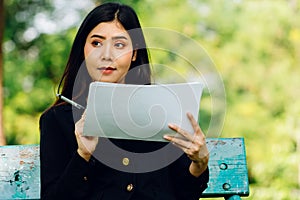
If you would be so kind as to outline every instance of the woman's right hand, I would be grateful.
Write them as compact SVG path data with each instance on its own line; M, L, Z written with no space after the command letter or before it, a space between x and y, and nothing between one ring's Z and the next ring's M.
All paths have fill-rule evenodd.
M76 122L75 127L75 134L78 145L78 147L77 151L79 155L87 161L89 161L89 160L94 152L98 143L98 137L90 136L83 136L83 130L85 119L85 112L84 112L80 120Z

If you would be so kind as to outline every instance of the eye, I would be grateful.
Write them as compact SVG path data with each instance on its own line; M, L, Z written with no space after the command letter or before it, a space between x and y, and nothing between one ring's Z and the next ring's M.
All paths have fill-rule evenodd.
M125 47L126 45L124 43L120 42L117 42L113 45L117 48L120 49Z
M92 44L94 47L98 47L102 46L102 43L98 41L93 41Z

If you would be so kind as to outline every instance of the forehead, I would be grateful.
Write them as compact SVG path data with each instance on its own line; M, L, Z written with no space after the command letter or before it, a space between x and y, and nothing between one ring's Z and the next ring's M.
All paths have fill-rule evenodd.
M89 36L94 35L100 35L106 38L110 38L116 36L125 36L129 37L129 35L128 33L122 25L122 24L117 21L113 21L111 22L104 22L100 23L95 27L92 30L89 34Z

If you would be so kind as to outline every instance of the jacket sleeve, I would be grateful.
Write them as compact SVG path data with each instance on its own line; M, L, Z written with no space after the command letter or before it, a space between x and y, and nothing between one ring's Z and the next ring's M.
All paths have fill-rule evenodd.
M66 199L88 199L89 191L88 171L89 167L89 163L79 156L76 150L78 148L70 148L70 140L73 140L74 146L77 146L74 134L74 124L70 123L70 125L63 123L57 119L57 114L54 109L50 109L41 116L40 121L40 148L41 170L41 199L51 199L55 200Z
M191 162L190 159L185 155L187 154L183 154L180 158L170 165L172 174L171 174L173 186L176 195L176 199L195 200L199 200L203 191L207 188L207 184L209 180L209 172L208 167L199 177L195 177L189 173L189 167Z

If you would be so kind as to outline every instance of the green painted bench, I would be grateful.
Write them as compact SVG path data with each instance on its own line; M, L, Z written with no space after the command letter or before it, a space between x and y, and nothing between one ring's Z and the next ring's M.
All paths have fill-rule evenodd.
M206 198L223 197L227 200L236 200L241 199L242 196L249 196L249 187L247 166L246 159L245 147L243 138L208 138L207 143L210 153L209 170L210 168L210 179L208 188L204 192L202 198ZM40 170L39 149L39 145L9 145L0 147L0 199L40 199Z

